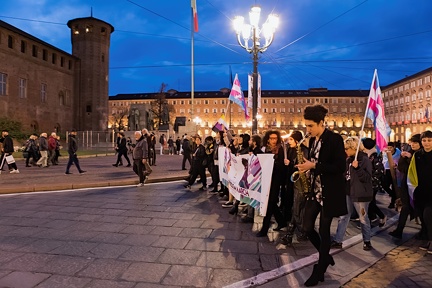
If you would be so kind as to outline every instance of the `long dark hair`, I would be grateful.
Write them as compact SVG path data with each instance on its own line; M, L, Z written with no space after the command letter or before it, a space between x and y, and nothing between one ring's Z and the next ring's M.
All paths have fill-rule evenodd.
M263 138L262 146L266 146L268 145L268 141L270 137L271 134L276 134L278 138L276 145L280 145L282 142L281 135L279 130L270 130L266 132Z

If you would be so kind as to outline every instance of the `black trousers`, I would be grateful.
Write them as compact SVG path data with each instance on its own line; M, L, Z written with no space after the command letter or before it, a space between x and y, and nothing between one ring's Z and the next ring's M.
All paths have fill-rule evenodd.
M194 161L194 162L192 166L192 171L191 175L189 179L189 185L193 185L199 174L203 187L205 187L207 186L206 179L205 167L201 164L201 160Z
M314 199L308 198L305 203L304 212L303 226L304 230L312 244L316 248L319 253L318 267L319 271L324 272L329 264L330 260L330 256L329 254L331 241L330 234L330 230L332 219L334 217L324 217L322 211L322 207L320 203ZM319 213L320 215L319 228L318 233L315 229L315 222Z
M82 170L80 167L79 161L77 155L75 154L69 154L69 159L67 164L66 173L68 173L70 168L72 165L72 163L76 166L79 172L83 171Z
M393 186L393 182L391 174L389 169L386 169L386 170L382 185L383 189L388 193L391 198L391 203L393 203L394 205L396 198L396 194L395 190ZM391 188L390 189L390 184L393 187Z
M377 205L376 198L377 192L378 194L378 189L374 189L373 192L373 198L369 205L368 210L368 217L370 220L374 219L378 216L382 220L385 216L383 212L381 210Z
M190 166L191 164L192 166L191 161L191 154L189 153L184 153L183 156L182 165L182 169L186 169L185 164L186 166L186 161L188 161Z
M130 161L128 156L127 155L127 150L119 150L118 153L118 157L116 163L117 166L120 162L121 164L121 158L123 155L126 160L129 165L130 163Z
M286 226L287 223L284 218L283 215L278 206L279 198L280 182L278 181L273 181L273 178L270 189L270 190L266 215L263 219L263 225L261 229L261 232L263 232L267 233L270 227L271 218L274 214L274 216L278 224L278 226Z
M144 183L145 178L144 173L144 164L143 164L141 159L135 160L134 158L133 163L133 170L139 177L139 183Z

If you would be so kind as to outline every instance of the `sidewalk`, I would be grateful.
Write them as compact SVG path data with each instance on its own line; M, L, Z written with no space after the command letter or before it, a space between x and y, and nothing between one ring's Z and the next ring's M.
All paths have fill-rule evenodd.
M432 287L432 256L418 249L422 242L412 238L420 227L413 221L409 222L404 232L404 239L397 242L388 235L388 231L393 230L398 217L393 210L384 209L386 214L390 218L386 226L382 228L377 227L373 229L375 235L372 239L374 250L370 251L363 251L360 230L354 227L349 228L349 236L344 242L344 248L339 250L331 250L336 263L335 267L329 267L325 277L325 281L317 287ZM4 170L0 176L0 194L23 192L30 192L112 186L123 186L137 184L139 180L130 167L112 167L116 159L114 155L93 157L80 157L81 168L88 172L80 176L75 167L71 168L72 175L64 175L67 158L62 158L59 165L46 168L32 167L25 167L24 160L16 161L21 174L10 174ZM267 288L280 287L300 287L312 272L312 265L317 261L315 249L311 248L309 243L299 243L290 248L279 247L278 241L279 233L269 233L270 243L266 238L259 242L259 253L276 249L281 256L269 258L268 262L260 262L262 267L273 267L253 276L246 273L239 278L233 277L231 284L225 283L226 287L263 287ZM153 172L147 183L153 183L179 180L187 176L187 171L181 170L182 155L157 155L156 166L152 166ZM225 215L226 210L221 209L217 199L212 196L213 201L204 200L209 209L230 220L229 215ZM378 201L381 207L387 204L390 199L385 195L378 194ZM233 224L232 229L245 228L240 224ZM235 247L241 252L248 247ZM332 233L334 233L336 221L333 221Z
M113 155L92 157L92 156L79 157L80 167L87 172L81 176L73 165L70 170L73 175L65 175L66 166L68 159L67 157L61 157L59 165L45 168L40 168L36 166L30 167L25 167L25 159L17 159L17 164L20 174L9 174L5 165L4 170L0 175L1 194L24 192L33 192L55 190L61 190L85 188L109 186L118 186L138 184L138 176L133 172L132 167L124 167L128 163L123 159L124 166L115 167L111 165L116 162L117 156ZM188 175L187 170L181 170L182 155L157 155L156 162L157 166L152 166L153 172L146 183L164 182L182 179ZM189 162L185 165L189 169Z

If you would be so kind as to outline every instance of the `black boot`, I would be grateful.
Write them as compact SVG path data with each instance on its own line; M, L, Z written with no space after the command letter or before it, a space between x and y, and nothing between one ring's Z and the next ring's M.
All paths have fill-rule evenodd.
M324 273L320 271L319 267L316 263L313 267L313 271L311 276L308 278L304 284L307 287L315 286L320 282L324 282Z
M237 215L238 211L238 205L232 205L234 206L230 209L229 214L233 215Z

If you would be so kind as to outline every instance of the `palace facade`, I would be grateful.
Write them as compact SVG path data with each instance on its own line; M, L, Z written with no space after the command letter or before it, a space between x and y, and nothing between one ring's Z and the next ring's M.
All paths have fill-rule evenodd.
M5 117L9 119L21 122L23 130L29 132L50 132L54 131L61 133L71 129L102 131L107 130L108 108L108 78L110 34L115 30L110 24L92 17L72 19L68 23L71 32L72 48L72 55L37 38L5 22L0 20L0 117Z

